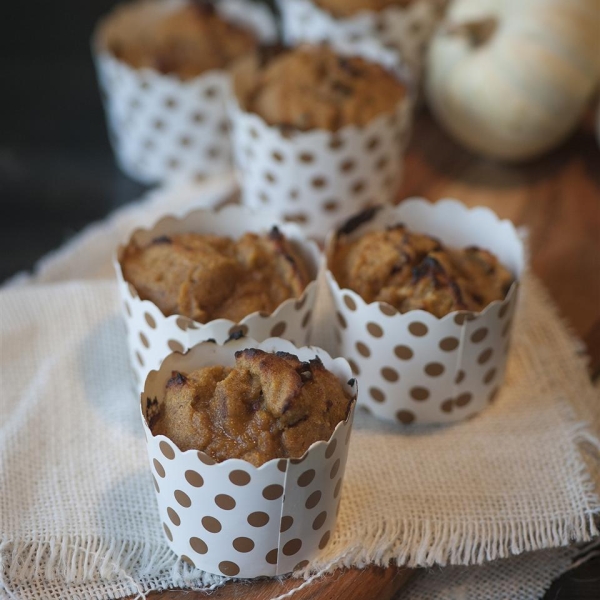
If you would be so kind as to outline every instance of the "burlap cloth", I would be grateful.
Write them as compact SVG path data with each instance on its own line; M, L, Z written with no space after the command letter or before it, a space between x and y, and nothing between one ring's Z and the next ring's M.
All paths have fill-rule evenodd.
M0 292L1 337L0 426L0 594L22 598L115 598L147 590L177 586L210 587L223 581L183 566L166 547L157 512L139 417L138 402L132 391L123 324L110 262L113 250L133 226L149 224L164 212L213 203L229 190L232 181L226 178L201 189L156 193L83 233L67 247L41 263L36 276L18 278ZM352 441L338 526L331 543L306 571L306 576L340 566L387 565L391 559L410 566L478 564L528 551L560 547L599 535L594 519L600 510L595 484L598 473L597 432L600 402L588 379L579 346L561 321L537 279L529 275L524 283L506 384L494 405L478 418L452 427L404 430L358 415ZM526 560L544 565L545 576L554 576L568 561L568 553L563 550L531 555ZM507 560L488 566L504 574L516 571ZM317 342L327 345L326 319ZM418 598L437 598L430 592Z

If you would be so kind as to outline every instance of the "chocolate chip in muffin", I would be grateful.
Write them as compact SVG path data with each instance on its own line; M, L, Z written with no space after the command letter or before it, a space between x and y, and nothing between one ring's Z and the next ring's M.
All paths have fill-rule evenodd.
M176 387L184 386L187 382L187 378L182 373L173 371L172 376L167 383L167 388Z
M152 244L172 244L172 239L169 237L165 235L154 238L152 241Z
M362 225L372 220L377 213L382 208L379 206L373 206L365 209L359 213L347 220L345 224L337 231L338 235L348 235L357 229Z
M339 235L330 258L330 267L340 286L354 290L367 302L386 302L402 313L420 308L440 317L454 311L467 310L480 311L491 302L505 297L514 279L511 273L487 250L472 246L461 249L446 248L437 238L411 231L401 224L397 224L380 231L371 231L351 241L344 233ZM357 227L351 227L348 231L354 231ZM356 219L360 220L365 217L360 215Z

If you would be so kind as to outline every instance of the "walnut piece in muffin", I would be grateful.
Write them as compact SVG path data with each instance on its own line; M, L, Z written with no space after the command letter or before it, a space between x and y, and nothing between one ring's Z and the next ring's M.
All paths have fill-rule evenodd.
M174 73L184 80L192 78L210 70L227 68L233 61L256 48L258 42L250 31L226 21L219 15L210 3L197 1L187 3L182 2L180 7L175 8L155 2L133 2L120 7L107 18L100 31L100 40L109 52L136 69L151 68L163 73Z
M183 451L191 449L203 451L219 462L232 458L239 458L258 466L274 458L300 458L314 442L329 439L338 423L347 417L352 401L335 375L326 369L318 357L306 362L300 361L297 356L285 352L269 353L256 349L247 349L235 353L235 367L216 366L204 367L187 374L174 371L166 386L163 401L149 424L153 434L167 436Z
M336 17L341 18L353 16L362 11L367 11L378 12L390 7L404 7L416 1L417 0L312 0L319 6Z
M238 63L234 69L236 94L241 105L245 110L259 114L269 125L291 128L304 131L318 128L335 132L346 125L364 126L380 115L393 113L399 102L406 96L406 89L396 77L381 66L356 56L339 56L326 45L312 46L304 45L291 50L268 51L264 50L252 57Z
M238 240L218 236L187 233L159 237L144 245L139 245L133 239L123 251L120 261L125 280L132 284L142 299L154 302L166 316L174 314L183 315L202 323L221 318L238 322L255 311L271 313L286 299L300 297L310 279L308 269L302 257L280 231L275 226L267 236L247 233Z
M478 312L484 309L491 301L504 299L514 280L513 276L490 251L473 246L462 249L447 248L439 240L427 235L410 231L401 223L382 231L368 232L351 242L343 233L337 240L329 261L329 266L340 287L352 289L367 302L386 302L402 313L418 309L425 310L440 318L454 311L466 310Z

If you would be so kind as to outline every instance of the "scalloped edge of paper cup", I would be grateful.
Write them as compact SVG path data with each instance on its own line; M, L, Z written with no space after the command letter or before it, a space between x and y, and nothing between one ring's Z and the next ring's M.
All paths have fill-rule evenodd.
M335 331L340 354L348 359L364 390L359 403L366 411L381 418L405 424L442 424L464 420L477 414L495 399L503 381L520 281L525 268L525 250L513 223L498 218L490 209L482 207L468 208L457 200L445 199L433 204L421 198L411 198L394 207L386 206L374 207L352 218L328 238L325 264L327 285L336 310ZM353 237L401 222L413 230L429 234L454 247L477 245L491 251L516 277L504 300L493 301L480 312L455 311L441 318L421 310L415 310L402 314L385 302L366 303L355 291L340 287L328 266L335 241L340 233Z
M278 0L277 4L280 12L284 39L291 45L307 42L314 43L325 41L336 44L340 42L351 45L370 39L377 39L384 47L394 47L397 53L410 67L412 71L418 78L423 67L425 47L432 35L448 0L418 0L405 6L390 6L378 12L365 10L348 17L336 17L310 0Z
M150 184L160 182L202 181L211 175L232 170L232 156L226 103L230 93L230 76L226 70L210 70L186 81L172 73L163 74L152 68L137 69L118 59L109 52L103 39L114 15L112 11L98 22L92 37L92 51L102 94L110 140L118 163L122 170L136 180ZM261 41L270 41L276 37L276 27L272 16L266 8L248 0L226 0L218 4L218 10L227 20L251 28ZM135 0L112 10L119 11L124 6L139 4L151 11L171 11L187 4L185 0Z
M225 319L216 319L203 324L181 315L166 316L151 300L142 300L132 284L125 281L120 263L122 253L127 244L122 244L118 247L114 263L127 331L127 336L130 358L137 385L141 386L148 372L159 367L163 359L173 351L184 351L201 341L213 339L220 344L237 335L247 335L260 340L275 336L284 338L299 344L307 343L312 325L312 320L318 289L318 275L323 263L323 256L315 243L308 239L295 224L283 224L274 219L270 220L246 207L235 205L215 209L207 208L194 210L180 217L166 215L149 228L136 229L128 238L127 243L134 239L141 243L161 236L188 232L209 233L238 239L246 232L265 233L273 226L277 226L302 256L312 278L299 298L291 298L283 302L271 313L253 312L238 323Z
M245 337L222 345L206 342L196 345L185 354L175 353L166 358L159 370L150 372L141 395L141 414L162 526L170 548L185 561L207 572L231 577L248 578L279 575L304 568L310 559L326 546L335 527L341 499L341 491L358 389L349 364L342 358L333 359L322 349L311 347L298 348L286 340L268 339L261 343ZM318 441L311 445L302 457L295 459L274 459L258 467L240 459L231 459L218 463L204 453L193 450L182 452L167 436L153 436L147 421L147 413L164 393L164 388L173 370L188 371L213 364L234 364L234 352L248 347L294 353L304 360L319 356L326 367L336 375L352 398L346 419L338 424L329 440Z
M321 129L302 131L268 124L260 115L246 110L235 96L231 102L232 139L235 161L239 171L244 202L255 209L268 210L281 220L295 222L311 237L322 241L328 232L350 215L371 204L394 201L402 179L404 152L410 133L413 102L410 83L405 81L403 71L393 67L394 74L405 84L407 92L393 112L379 115L364 127L349 124L334 132ZM339 52L343 55L358 55L373 60L366 49L370 48L373 53L383 53L376 45L365 43L363 55L354 48Z

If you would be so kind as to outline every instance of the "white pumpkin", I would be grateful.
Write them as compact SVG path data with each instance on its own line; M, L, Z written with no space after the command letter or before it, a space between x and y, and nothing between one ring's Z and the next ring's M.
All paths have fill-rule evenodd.
M439 120L452 135L469 148L490 157L511 161L525 160L538 156L559 144L576 126L598 82L600 74L600 0L455 0L448 12L445 20L432 40L428 55L425 88L430 107Z

